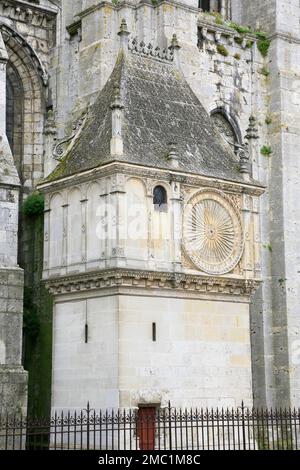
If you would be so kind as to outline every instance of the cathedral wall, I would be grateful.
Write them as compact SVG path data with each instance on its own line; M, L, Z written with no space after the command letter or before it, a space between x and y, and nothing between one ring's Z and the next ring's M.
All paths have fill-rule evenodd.
M266 0L262 1L258 0L232 0L232 15L233 21L237 21L239 23L253 26L257 29L259 29L270 32L269 31L273 30L276 24L276 0ZM285 7L287 2L284 2L284 9Z
M84 409L89 401L91 407L102 408L119 407L118 392L118 301L116 296L95 297L95 298L64 301L56 302L54 309L53 348L52 397L51 404L53 412L62 408L75 409ZM87 334L85 325L89 325Z
M170 399L172 406L213 406L240 406L242 399L250 406L252 402L251 364L249 325L249 305L241 300L236 303L231 301L205 300L194 298L180 298L180 296L149 296L145 294L140 296L125 295L120 297L119 324L119 342L120 406L137 406L143 402L158 403L165 407ZM156 342L152 337L152 323L156 323Z
M299 223L299 166L297 152L300 140L299 98L299 3L295 0L283 2L265 1L240 2L241 21L246 24L259 25L270 33L272 40L269 53L265 60L265 66L270 70L264 93L256 101L263 102L270 123L262 136L268 144L272 152L267 163L260 158L261 163L257 169L260 179L267 186L267 190L261 201L261 215L263 283L261 292L255 296L251 315L252 319L254 370L254 389L255 399L259 404L264 402L269 406L299 406L299 387L300 383L299 360L299 309L298 305L299 293L299 248L298 243Z
M255 46L246 47L248 37L240 44L233 38L239 35L232 29L216 23L214 16L200 13L200 9L168 2L155 6L145 3L135 7L131 4L120 4L117 9L112 3L89 10L82 9L80 16L80 27L67 37L62 47L60 56L52 69L53 89L56 107L58 130L61 137L67 133L72 121L78 117L88 104L94 101L97 92L102 89L112 71L119 48L118 33L122 18L126 19L132 38L163 48L170 46L172 35L176 32L180 46L181 68L186 79L205 107L208 112L220 107L225 109L228 114L235 117L243 136L248 125L249 116L257 106L253 98L264 84L264 76L260 75L262 60ZM200 40L200 30L205 36L204 41ZM253 73L257 73L255 81L253 79ZM57 104L64 102L63 107Z
M141 404L159 404L165 407L170 399L172 406L231 406L240 406L242 399L248 407L252 404L251 358L249 327L249 306L246 299L235 302L225 298L214 298L214 303L207 297L202 299L165 293L150 294L145 291L138 293L123 291L121 295L98 296L94 293L92 298L80 299L79 295L67 299L59 298L55 305L54 322L53 355L52 410L66 409L80 409L86 406L88 399L92 408L121 407L136 407ZM156 342L152 336L152 323L156 323ZM88 323L88 342L85 344L85 327Z
M277 56L278 83L274 77L273 88L280 86L281 113L279 117L280 131L273 129L272 140L280 143L274 152L274 166L272 170L273 174L278 173L277 167L282 164L282 170L277 179L277 187L270 190L273 228L273 243L276 251L285 255L273 260L273 282L276 283L279 273L284 273L281 292L274 291L274 310L276 322L281 323L283 330L287 335L287 341L285 345L276 343L275 358L276 367L284 377L279 384L279 390L286 381L286 376L289 375L291 400L292 406L299 407L300 385L300 346L299 335L300 329L299 306L300 282L299 276L300 250L300 242L298 234L300 233L300 210L298 202L300 195L299 187L300 167L298 152L300 141L300 120L299 116L300 96L300 68L299 64L300 48L299 44L295 44L291 47L285 38L278 37L274 45L273 53ZM279 98L277 90L273 89L271 106L275 106ZM281 214L277 213L277 196L282 190ZM283 354L289 366L288 368L281 368Z

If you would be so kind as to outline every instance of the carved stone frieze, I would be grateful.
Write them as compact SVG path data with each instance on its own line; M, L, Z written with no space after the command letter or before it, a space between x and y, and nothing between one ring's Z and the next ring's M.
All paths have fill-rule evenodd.
M16 21L24 22L30 24L41 25L48 21L51 22L56 16L57 12L53 4L51 8L40 4L36 2L29 2L14 0L2 0L0 3L0 14Z
M163 61L172 62L174 57L173 47L161 49L159 46L155 47L150 43L145 45L144 41L138 42L137 38L133 38L129 44L129 49L132 53L144 56L145 57L150 57L159 60Z
M46 286L53 295L58 295L71 292L97 290L106 288L121 287L126 287L145 288L153 290L158 288L162 289L206 293L227 294L240 296L243 295L248 296L259 286L259 280L248 280L237 278L220 277L201 275L194 275L179 273L161 272L141 270L112 269L82 274L65 276L46 280Z
M264 192L264 187L247 184L235 183L230 181L220 180L213 178L203 177L200 175L196 175L174 172L167 170L163 171L159 171L154 168L140 167L126 163L113 162L105 166L87 171L86 174L83 173L49 183L39 185L39 191L48 192L48 187L50 191L64 189L69 186L95 180L100 177L107 177L119 173L129 176L154 179L156 180L169 182L171 181L181 183L181 192L183 196L192 189L187 186L197 188L202 187L219 189L228 193L237 194L244 193L259 196Z

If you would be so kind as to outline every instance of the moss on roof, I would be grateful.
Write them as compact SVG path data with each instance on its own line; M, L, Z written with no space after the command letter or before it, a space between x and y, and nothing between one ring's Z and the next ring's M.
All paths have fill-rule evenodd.
M191 173L235 181L244 181L239 171L235 154L225 142L208 114L178 69L172 64L131 53L125 54L120 52L112 74L89 111L88 116L78 140L47 180L51 181L97 167L116 159L110 153L110 143L112 132L111 105L114 99L115 85L119 86L124 109L124 117L122 125L122 135L124 146L123 156L118 156L118 160L150 167L170 169L171 165L166 157L170 142L176 142L179 159L179 169Z

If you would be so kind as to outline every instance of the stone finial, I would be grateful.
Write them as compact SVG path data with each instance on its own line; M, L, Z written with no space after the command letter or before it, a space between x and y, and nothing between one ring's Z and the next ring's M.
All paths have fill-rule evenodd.
M246 144L238 147L237 151L237 155L239 159L240 173L242 173L244 177L245 181L249 179L250 171L250 157L249 153L248 144Z
M123 153L122 125L123 115L122 111L124 107L121 98L120 92L120 88L117 82L114 87L114 97L113 101L111 105L112 115L112 135L110 145L111 151L111 155L114 156L122 155Z
M128 41L130 33L128 30L127 23L124 17L121 22L120 29L118 33L118 35L120 38L120 44L123 49L126 54L128 50Z
M179 44L178 39L176 34L173 34L170 47L168 48L170 49L172 53L174 58L174 62L178 68L180 67L180 63L179 52L181 48L181 47Z
M173 34L171 42L171 48L174 49L179 49L181 48L179 44L178 39L176 34Z
M178 168L179 164L179 157L177 151L177 145L175 142L171 142L168 144L169 148L168 156L167 158L168 160L174 168Z
M117 109L123 109L124 107L124 106L121 99L120 88L118 83L117 82L114 86L114 94L113 92L114 97L113 101L110 106L112 110Z
M249 140L254 139L258 139L258 130L256 126L256 121L255 117L251 115L249 119L249 126L246 131L245 139Z

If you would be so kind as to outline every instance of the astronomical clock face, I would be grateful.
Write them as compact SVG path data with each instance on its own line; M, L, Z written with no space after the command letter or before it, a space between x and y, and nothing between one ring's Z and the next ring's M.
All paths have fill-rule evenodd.
M215 275L219 275L227 273L233 270L238 263L242 255L244 246L244 240L242 226L239 212L221 192L210 190L205 190L197 193L191 198L185 207L183 225L183 243L186 254L198 269L209 274Z

